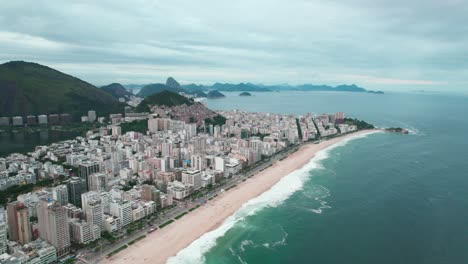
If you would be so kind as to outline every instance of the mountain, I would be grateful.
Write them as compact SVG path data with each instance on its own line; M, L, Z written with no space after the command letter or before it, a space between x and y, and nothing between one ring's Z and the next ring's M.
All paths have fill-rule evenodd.
M199 98L206 98L207 96L208 95L204 92L200 90L194 90L196 91L192 91L186 92L189 94Z
M165 84L155 83L157 84L150 84L143 87L137 95L141 97L144 97L149 96L153 94L159 93L166 90L166 91L170 91L176 93L183 92L187 92L181 87L172 87Z
M76 121L81 116L87 114L87 110L95 110L99 116L106 115L110 113L119 113L123 111L124 104L120 103L114 97L102 90L84 81L51 68L35 63L20 61L13 61L0 65L0 116L27 115L34 115L56 113L70 113Z
M276 85L267 85L247 83L229 84L231 83L215 83L212 85L200 85L194 84L184 85L183 88L188 91L202 90L203 91L215 90L229 92L260 92L283 91L326 91L349 92L367 92L367 90L358 86L354 84L350 85L340 85L335 87L327 85L315 85L311 84L293 85L284 84Z
M194 102L186 97L173 92L166 90L161 91L161 92L148 96L135 108L135 112L150 112L150 106L158 105L159 106L166 106L170 107L184 104L188 105L192 105Z
M229 84L227 83L223 84L219 83L215 83L211 88L219 91L227 91L232 92L236 91L261 92L270 92L271 90L265 87L249 83Z
M126 102L133 94L126 89L125 87L118 83L113 83L106 86L102 86L101 89L111 95L115 98L117 99L122 98L126 99Z
M226 121L226 118L211 110L203 104L199 102L195 102L193 99L189 99L179 94L165 90L161 92L147 97L136 107L135 112L151 112L152 106L163 106L170 107L169 116L174 119L183 121L187 123L196 123L199 125L205 124L206 125L224 125ZM185 107L173 107L184 104L188 106Z
M172 77L168 77L168 79L166 81L166 86L170 87L174 89L182 89L181 85Z
M366 89L359 87L354 84L350 85L340 85L335 87L334 90L337 91L354 92L366 92Z
M131 90L135 90L143 88L146 84L126 84L123 86L127 89Z
M225 95L216 90L212 90L214 91L210 91L207 95L207 97L212 99L216 98L220 98L225 97Z
M171 86L169 86L166 84L158 83L145 85L140 91L137 95L141 97L145 97L157 93L164 91L170 91L176 93L184 93L185 91L180 85L178 82L171 78L169 78L168 81ZM170 81L169 79L171 79L175 81L175 83Z
M184 85L181 87L187 91L205 91L209 90L210 87L206 87L208 86L193 84L194 83L190 84Z

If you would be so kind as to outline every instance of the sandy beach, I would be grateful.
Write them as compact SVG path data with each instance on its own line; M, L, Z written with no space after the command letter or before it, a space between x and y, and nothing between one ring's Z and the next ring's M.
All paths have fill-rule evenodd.
M204 234L215 229L222 224L224 220L236 212L243 204L268 190L280 180L281 178L302 167L306 164L314 157L317 152L343 140L352 137L372 132L373 131L360 131L355 133L323 141L318 144L308 144L303 146L297 151L282 161L278 161L268 168L262 171L212 200L163 229L159 229L149 235L144 239L138 242L108 259L104 260L100 263L166 263L167 259L176 254Z

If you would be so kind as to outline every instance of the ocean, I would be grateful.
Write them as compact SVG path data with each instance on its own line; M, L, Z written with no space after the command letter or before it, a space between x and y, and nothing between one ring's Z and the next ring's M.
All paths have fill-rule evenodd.
M308 92L269 92L265 93L253 93L253 97L239 97L237 93L226 93L227 98L206 100L211 109L238 109L253 111L302 114L308 112L317 113L342 111L351 117L357 117L381 127L405 127L413 131L408 135L379 132L345 141L321 152L303 168L288 175L268 191L247 203L217 229L204 235L174 257L168 263L206 263L211 264L228 263L392 263L430 264L441 263L468 263L468 141L466 137L468 129L468 119L464 116L468 111L468 97L464 95L448 95L440 93L389 93L382 95L358 93Z

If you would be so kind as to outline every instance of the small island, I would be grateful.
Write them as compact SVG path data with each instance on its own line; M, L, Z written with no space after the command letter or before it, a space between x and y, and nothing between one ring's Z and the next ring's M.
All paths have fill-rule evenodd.
M371 90L367 91L367 93L376 94L384 94L384 92L382 91L376 91Z
M226 96L225 95L221 93L217 90L212 90L214 91L210 91L207 95L207 98L214 99L218 98L222 98Z
M243 92L238 95L240 96L251 96L251 93L247 92Z
M394 132L398 133L409 134L409 130L404 128L398 127L392 127L390 128L386 128L385 131L390 132Z

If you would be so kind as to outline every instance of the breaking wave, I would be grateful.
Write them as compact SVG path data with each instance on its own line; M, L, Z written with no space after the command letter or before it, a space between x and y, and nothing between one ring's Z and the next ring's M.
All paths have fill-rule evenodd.
M168 259L168 264L184 264L203 263L205 259L203 255L216 245L216 240L221 237L237 223L244 220L247 217L255 214L262 209L268 207L276 207L282 203L294 193L301 189L313 170L323 168L320 164L321 161L328 158L331 150L345 145L352 140L365 137L370 134L380 132L378 131L368 133L354 136L345 139L325 149L320 151L305 165L301 168L285 176L267 191L255 198L248 201L232 215L225 220L221 226L214 230L206 233L182 250L175 256Z

